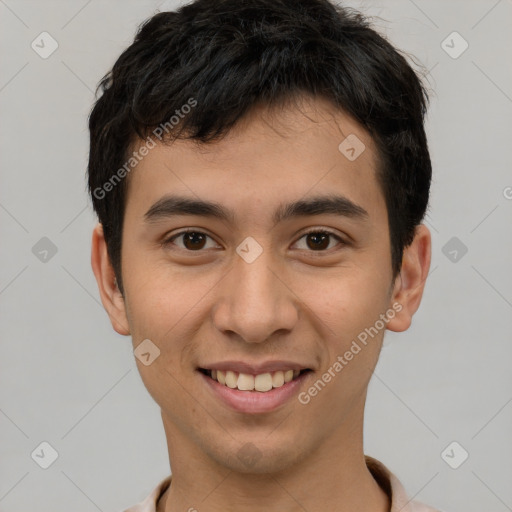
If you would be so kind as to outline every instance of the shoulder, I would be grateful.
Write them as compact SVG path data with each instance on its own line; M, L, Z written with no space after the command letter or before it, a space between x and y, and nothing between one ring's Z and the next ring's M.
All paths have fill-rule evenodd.
M388 495L391 501L391 508L390 512L442 512L440 510L413 500L409 498L402 483L398 479L383 463L369 456L365 456L366 463L369 470L374 478L381 487Z
M121 512L156 512L159 499L165 492L170 485L171 481L171 476L168 476L159 483L143 501L124 510Z
M443 512L438 509L429 506L422 503L415 501L413 501L409 503L410 508L410 512Z

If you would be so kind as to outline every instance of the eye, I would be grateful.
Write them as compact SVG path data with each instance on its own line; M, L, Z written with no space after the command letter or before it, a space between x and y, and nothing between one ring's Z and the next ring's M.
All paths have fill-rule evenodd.
M190 229L173 235L161 243L165 246L170 245L175 245L179 248L191 252L197 252L209 248L206 243L207 239L213 240L208 234ZM183 240L182 241L183 245L176 244L174 241L179 239Z
M173 235L162 242L163 246L174 245L183 250L190 252L199 252L202 250L215 247L208 247L207 242L208 239L213 240L210 236L203 232L190 229ZM303 234L296 243L303 239L306 239L306 247L298 248L302 250L308 250L316 252L323 252L332 248L331 243L333 239L337 240L342 246L347 244L341 237L330 231L316 228ZM175 240L181 240L182 245L175 243Z
M327 230L319 229L318 228L309 231L303 234L299 240L306 239L306 247L301 249L316 251L325 252L325 250L330 249L330 242L334 238L343 245L347 245L342 238L334 233Z

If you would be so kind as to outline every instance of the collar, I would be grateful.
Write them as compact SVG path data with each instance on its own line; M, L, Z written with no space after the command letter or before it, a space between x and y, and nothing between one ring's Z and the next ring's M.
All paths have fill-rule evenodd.
M407 495L403 486L394 474L390 472L386 466L376 459L365 455L366 464L371 474L390 499L391 503L391 507L390 512L439 512L438 510L411 500ZM172 476L168 476L157 485L144 501L125 510L124 512L156 512L156 507L159 499L164 493L170 485Z

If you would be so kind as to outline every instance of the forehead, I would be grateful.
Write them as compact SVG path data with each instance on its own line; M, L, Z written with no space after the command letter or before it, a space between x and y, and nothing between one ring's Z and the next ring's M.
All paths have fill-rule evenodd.
M374 142L366 130L346 114L333 108L329 102L321 100L309 100L301 103L299 108L287 107L270 110L264 106L256 107L219 141L202 144L192 140L179 139L167 144L157 143L140 161L130 174L127 195L127 215L136 214L139 218L166 193L198 199L208 199L226 205L240 216L240 221L262 216L266 213L275 220L275 204L310 196L317 196L337 193L342 194L356 204L363 205L371 216L383 216L384 199L376 178L377 154Z

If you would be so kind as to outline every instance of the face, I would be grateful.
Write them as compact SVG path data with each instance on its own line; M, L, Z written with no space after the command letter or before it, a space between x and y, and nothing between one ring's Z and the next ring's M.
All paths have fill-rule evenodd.
M160 354L149 366L136 359L144 384L161 409L170 451L186 446L206 463L239 471L266 472L283 470L329 448L329 443L344 443L361 433L366 390L380 350L385 329L403 330L410 307L402 301L401 283L392 276L387 212L384 197L376 178L376 150L370 136L359 124L320 99L272 114L258 107L221 141L205 145L183 140L151 149L130 175L123 231L122 270L125 298L111 315L124 318L125 329L115 322L118 332L132 335L134 348L147 339L159 349ZM350 133L366 147L356 159L349 158L337 148Z

